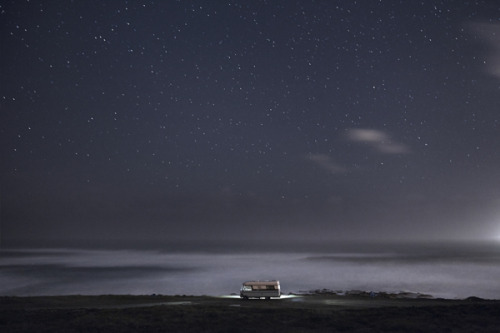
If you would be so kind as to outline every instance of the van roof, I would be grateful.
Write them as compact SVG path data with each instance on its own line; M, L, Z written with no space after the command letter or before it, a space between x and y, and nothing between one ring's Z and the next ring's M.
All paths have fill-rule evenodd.
M245 285L278 285L279 283L279 281L277 280L273 280L263 281L258 280L254 281L247 281L242 284Z

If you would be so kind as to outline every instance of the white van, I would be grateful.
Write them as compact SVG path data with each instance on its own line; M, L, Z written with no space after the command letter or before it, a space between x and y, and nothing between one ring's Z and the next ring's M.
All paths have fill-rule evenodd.
M240 297L245 299L252 298L259 298L264 297L269 300L272 297L281 297L280 284L278 280L271 280L269 281L250 281L244 282L240 290Z

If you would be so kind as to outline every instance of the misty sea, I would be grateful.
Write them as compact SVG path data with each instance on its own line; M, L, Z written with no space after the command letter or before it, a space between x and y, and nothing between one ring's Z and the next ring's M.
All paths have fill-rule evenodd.
M465 298L473 296L489 299L500 299L500 243L423 243L401 244L354 243L334 244L259 244L199 243L173 243L162 248L117 249L45 248L33 249L21 248L1 249L0 254L0 295L4 296L133 294L196 295L208 295L217 296L238 293L241 283L248 280L280 279L283 294L325 289L336 291L414 292L445 298Z

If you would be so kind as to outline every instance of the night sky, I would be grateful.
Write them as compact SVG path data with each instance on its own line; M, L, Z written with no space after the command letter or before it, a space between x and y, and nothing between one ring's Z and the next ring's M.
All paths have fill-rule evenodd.
M498 1L285 1L52 1L0 1L0 128L1 242L8 245L80 241L162 241L198 239L230 239L271 240L500 239L500 5Z

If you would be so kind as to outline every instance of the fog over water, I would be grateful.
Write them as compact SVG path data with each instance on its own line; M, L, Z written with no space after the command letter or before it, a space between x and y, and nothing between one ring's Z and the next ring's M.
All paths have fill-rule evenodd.
M119 250L115 249L95 250L71 249L18 249L2 250L0 257L0 295L56 295L79 294L93 295L102 294L150 294L219 295L238 293L240 285L244 280L261 279L280 279L283 293L306 291L317 289L378 291L391 292L405 291L423 293L446 298L463 298L474 296L491 299L500 299L500 286L497 279L500 274L500 244L496 243L470 244L434 244L379 246L375 244L362 246L297 246L297 251L272 246L250 249L242 246L236 250L219 246L186 247L182 249L142 250Z

